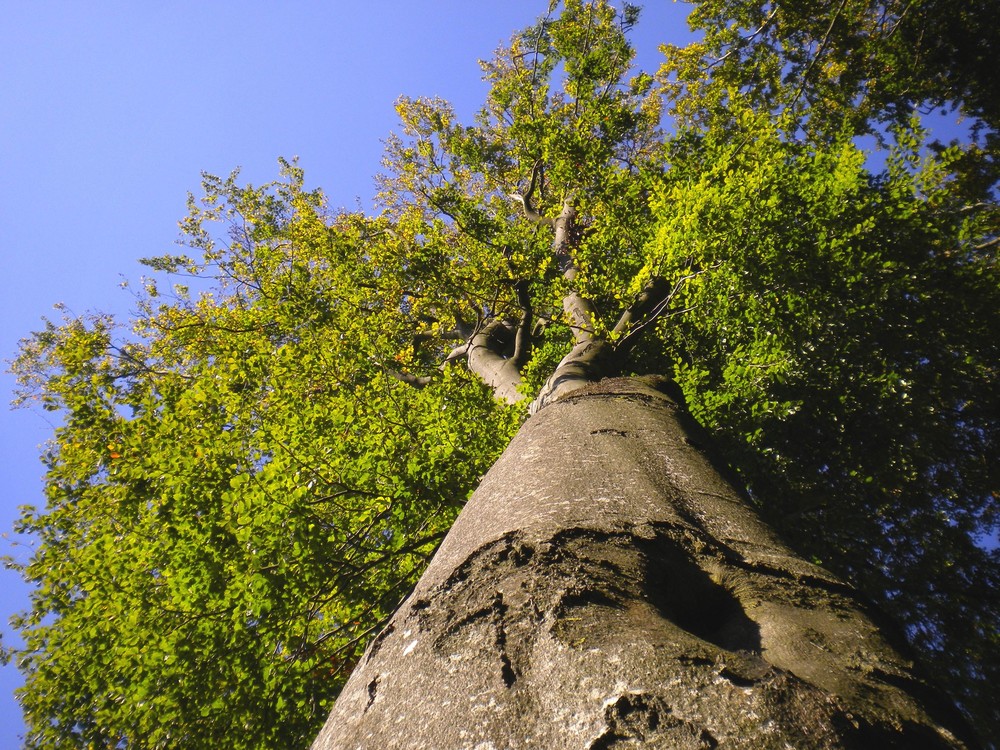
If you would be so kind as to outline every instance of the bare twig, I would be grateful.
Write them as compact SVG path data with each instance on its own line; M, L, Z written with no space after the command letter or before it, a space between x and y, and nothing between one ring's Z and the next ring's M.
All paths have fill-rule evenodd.
M842 0L830 21L823 38L817 48L807 68L802 75L800 83L793 98L789 105L790 110L794 108L803 92L810 75L823 53L828 43L835 24L846 5L847 0Z
M747 36L743 36L739 38L739 45L734 44L730 50L720 57L714 60L704 67L701 71L705 72L722 63L732 55L742 49L742 45L753 40L758 36L770 25L778 10L775 6L760 27Z

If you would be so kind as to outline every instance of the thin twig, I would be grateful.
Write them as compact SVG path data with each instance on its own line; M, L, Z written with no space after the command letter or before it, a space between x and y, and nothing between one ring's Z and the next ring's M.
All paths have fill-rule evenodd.
M792 100L789 105L790 110L794 108L803 92L809 77L813 69L824 52L835 24L846 5L847 0L841 0L840 4L831 19L823 38L820 43L807 68L803 74L798 88Z

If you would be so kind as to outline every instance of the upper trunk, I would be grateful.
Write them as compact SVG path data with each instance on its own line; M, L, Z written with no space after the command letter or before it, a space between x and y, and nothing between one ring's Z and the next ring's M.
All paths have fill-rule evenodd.
M562 397L530 418L468 503L414 591L371 645L345 688L313 749L354 748L683 748L960 748L961 720L914 675L911 663L889 644L848 585L794 554L766 527L707 454L707 440L675 401L648 380L607 380Z

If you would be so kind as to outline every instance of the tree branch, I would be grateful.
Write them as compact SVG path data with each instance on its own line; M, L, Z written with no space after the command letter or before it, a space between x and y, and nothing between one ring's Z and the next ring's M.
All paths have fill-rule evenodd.
M510 360L519 371L526 361L531 342L532 324L532 307L527 280L520 280L513 285L521 310L521 314L515 337L514 350Z
M534 223L552 226L554 222L550 217L546 217L536 211L532 205L531 200L537 184L542 164L540 159L533 164L531 175L531 180L528 189L523 193L515 193L509 194L510 198L519 201L525 216L527 218Z
M744 36L740 36L738 42L734 42L730 50L720 57L712 61L707 65L702 68L702 73L706 73L714 67L722 63L735 53L741 50L746 43L751 41L761 34L771 23L779 10L776 6L768 15L764 21L756 30L749 34Z
M413 374L399 371L385 367L385 372L397 380L417 388L424 388L430 383L432 379L430 375L421 376L417 376Z
M596 308L592 302L575 291L571 291L563 297L563 309L569 323L575 343L582 343L592 340L595 336L594 320L596 316Z
M540 160L533 165L531 181L526 192L511 194L510 197L520 202L526 218L535 223L550 226L555 230L552 246L557 265L566 280L572 282L577 277L577 269L572 254L577 215L572 194L564 200L560 214L554 218L541 215L532 207L531 198L536 188L542 164ZM594 322L596 315L596 309L592 302L575 291L571 291L563 299L563 308L577 344L591 340L594 335Z
M615 350L601 338L593 337L592 339L576 344L566 356L562 359L544 385L536 398L529 407L529 413L533 414L553 402L568 394L615 372L617 364L620 360Z
M669 294L669 287L665 279L656 275L647 283L633 304L628 307L623 313L612 331L613 336L619 336L626 333L634 321L642 319Z
M830 38L833 29L840 15L846 6L847 0L842 0L834 13L827 28L823 38L820 42L808 66L802 75L801 81L788 107L789 111L794 109L808 82L808 79L820 58L824 52Z
M469 369L487 384L498 398L515 405L524 397L519 390L522 381L520 372L513 359L503 355L510 344L514 326L506 321L494 320L476 333L470 338L466 353Z
M667 293L658 295L652 294L646 303L641 304L644 316L642 320L637 324L621 339L616 343L616 350L624 354L631 350L646 329L666 314L671 302L686 282L720 266L722 262L680 277ZM615 328L615 332L623 332L632 322L635 312L639 310L642 294L639 299L625 312ZM643 294L649 289L650 285L646 285Z

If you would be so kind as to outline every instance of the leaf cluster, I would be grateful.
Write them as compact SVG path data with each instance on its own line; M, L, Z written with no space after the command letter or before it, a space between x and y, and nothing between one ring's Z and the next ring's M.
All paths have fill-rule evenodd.
M411 345L413 313L406 296L420 294L403 259L375 249L383 225L359 217L325 217L321 194L303 189L301 171L287 163L283 180L260 189L210 177L183 226L196 256L151 258L149 266L185 274L187 285L207 288L202 294L163 294L150 282L138 296L139 314L128 337L103 317L54 322L25 342L15 368L29 397L64 418L45 454L47 507L25 509L18 530L33 537L37 551L21 572L33 586L32 610L16 622L26 643L16 657L27 682L21 693L31 746L272 747L308 744L372 631L406 594L480 474L486 470L516 423L511 413L461 371L449 371L428 388L416 391L391 376L384 365Z
M26 645L15 653L28 682L21 694L33 746L232 747L306 745L368 637L408 590L459 508L523 419L527 401L505 406L472 370L473 349L488 350L496 367L517 370L519 396L532 397L584 338L620 351L611 374L658 373L675 377L698 420L714 431L765 516L807 555L842 572L890 611L984 731L999 730L990 697L1000 669L1000 568L994 543L1000 523L998 478L1000 278L992 111L981 86L986 20L960 11L952 21L979 41L971 58L954 28L933 41L926 33L948 10L940 3L811 2L794 6L700 0L690 19L703 36L686 47L669 47L658 78L634 70L627 33L639 15L635 7L565 0L481 65L490 89L483 109L466 125L442 99L402 98L397 103L402 132L388 138L377 215L330 214L296 164L283 162L281 179L262 188L208 175L181 225L186 251L144 261L155 274L136 291L137 313L128 329L105 316L65 317L25 340L14 366L25 399L59 414L62 421L45 453L47 507L25 510L20 528L37 542L21 573L35 586L32 609L18 623ZM959 105L981 126L962 144L930 144L911 105ZM858 149L857 135L877 132L874 155ZM660 131L664 110L673 118L673 133Z
M660 339L640 345L648 363L673 372L697 418L716 433L767 519L807 555L848 577L895 616L925 661L988 732L995 718L988 687L998 677L998 561L995 541L1000 523L1000 481L992 461L1000 440L998 392L1000 273L990 239L996 235L995 215L971 208L952 168L957 151L936 155L922 148L922 133L913 126L896 130L884 171L871 173L865 155L848 137L818 145L790 137L770 113L730 109L741 131L689 131L671 143L671 167L656 195L657 237L648 257L656 272L684 282L675 299L676 310L661 322Z

